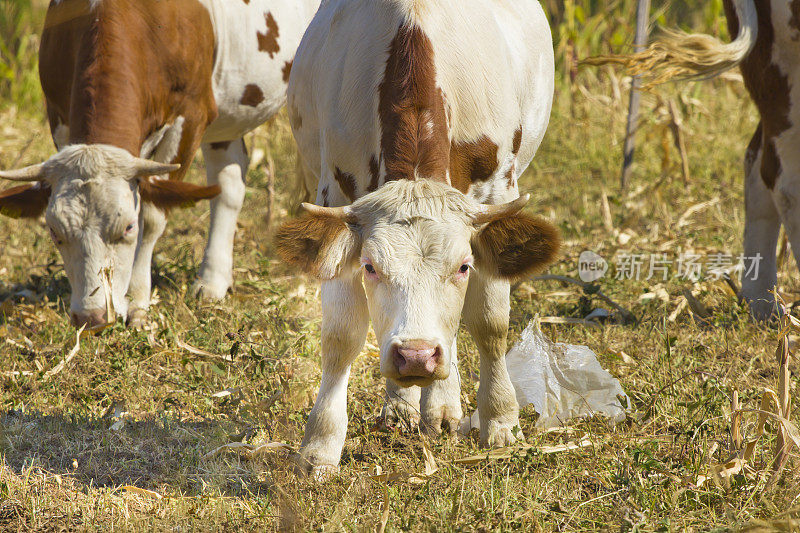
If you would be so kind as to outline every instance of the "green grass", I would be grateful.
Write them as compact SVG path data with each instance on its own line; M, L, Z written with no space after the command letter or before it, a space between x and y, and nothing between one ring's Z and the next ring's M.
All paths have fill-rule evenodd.
M599 420L577 423L563 432L536 432L532 409L524 410L521 423L532 449L498 461L463 467L455 460L481 452L473 439L433 439L375 429L383 397L377 358L366 350L355 363L349 390L349 429L339 476L323 486L295 474L284 452L273 452L251 460L231 452L205 459L205 454L226 443L283 441L297 447L319 383L319 283L291 272L275 258L269 236L294 204L294 150L285 115L250 136L248 144L268 155L251 172L235 250L235 292L219 304L199 304L187 294L201 257L207 222L206 205L175 212L157 249L153 268L158 301L151 310L152 329L134 332L118 325L97 337L83 339L77 356L51 380L44 377L75 345L74 332L64 312L69 290L59 258L41 221L0 220L0 529L19 530L353 530L371 530L381 523L385 485L369 477L377 471L424 472L423 440L435 455L439 470L423 483L388 482L388 530L482 530L565 531L609 529L648 531L729 529L757 521L796 520L800 506L796 449L775 485L768 486L776 428L771 424L748 469L727 484L710 481L699 489L686 482L732 456L730 397L736 388L743 408L757 408L764 387L777 388L776 330L753 324L721 282L603 280L597 287L640 318L636 325L545 325L545 333L554 340L588 345L628 392L636 416L614 428ZM575 277L578 253L590 248L611 261L620 252L740 253L743 224L742 155L757 118L740 83L723 81L665 87L645 98L631 193L617 191L627 99L625 85L606 70L560 76L550 129L536 159L522 179L520 188L532 194L531 209L560 226L566 244L561 259L549 272ZM0 87L0 168L39 161L53 152L36 92L20 98L15 84ZM571 285L529 280L517 286L512 300L511 343L533 315L579 318L605 302ZM459 337L464 410L475 408L478 366L476 348L464 330ZM683 115L691 178L685 185L664 110L671 98ZM686 288L711 309L710 320L701 325L688 310L669 320ZM275 161L276 211L272 226L265 228L266 166L269 157ZM789 303L800 298L796 266L788 260L779 275L780 292ZM593 446L556 454L540 454L541 446L577 440L585 435ZM625 244L605 227L601 206L604 192L608 195L613 229L631 237ZM744 438L752 436L757 415L744 414ZM691 206L717 199L715 203L678 222ZM125 484L153 491L163 499L121 489ZM188 179L202 181L202 161L198 160ZM668 298L640 299L643 293L665 290ZM621 6L608 24L625 17ZM186 344L210 355L190 354ZM800 420L796 401L790 419ZM13 371L33 372L28 376L8 376Z

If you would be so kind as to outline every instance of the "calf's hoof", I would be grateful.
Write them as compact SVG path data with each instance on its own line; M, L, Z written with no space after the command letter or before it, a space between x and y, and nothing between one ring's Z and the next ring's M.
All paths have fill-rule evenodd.
M485 447L496 448L508 446L523 438L519 430L515 432L515 428L519 427L518 421L514 422L500 422L490 420L486 431L481 431L480 445Z
M387 400L384 404L381 415L382 420L381 425L387 429L398 428L404 431L412 432L418 429L420 422L420 414L418 410L404 402L398 401Z
M463 414L460 404L455 406L446 405L433 408L425 408L423 415L424 427L428 435L435 436L444 432L452 436L456 434Z

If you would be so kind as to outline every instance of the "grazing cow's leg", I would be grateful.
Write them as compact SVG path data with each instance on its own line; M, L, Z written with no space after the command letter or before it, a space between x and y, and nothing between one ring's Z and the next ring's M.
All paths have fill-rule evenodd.
M743 254L745 258L742 273L742 297L748 302L752 315L758 320L764 320L770 317L776 310L774 295L771 293L777 282L776 249L780 225L779 214L770 191L766 186L761 174L762 156L762 131L760 126L751 140L746 153L745 162L745 222ZM757 277L753 277L757 269Z
M142 202L139 218L139 236L128 293L129 304L128 321L129 326L137 328L144 326L151 299L151 265L154 247L157 241L165 230L167 219L164 211L150 203Z
M200 297L212 299L223 299L231 285L233 278L233 248L238 216L242 206L245 194L245 181L249 160L243 138L227 143L204 143L202 147L206 168L208 185L220 184L221 193L211 201L210 227L207 245L194 289Z
M322 376L318 395L307 422L300 452L300 466L319 479L336 469L339 462L347 431L347 387L351 364L364 345L368 329L369 317L365 293L359 272L350 278L342 278L323 282L321 287L322 317L321 346Z
M382 413L384 424L388 427L398 426L403 429L413 430L418 427L421 417L420 406L421 390L419 386L404 387L400 387L391 379L386 379L386 395Z
M438 380L422 390L421 403L421 409L422 417L426 431L433 434L439 434L444 428L451 434L455 434L463 414L460 398L461 382L458 367L456 339L454 337L451 352L452 353L450 374L446 380Z
M517 439L513 429L519 426L519 409L514 390L505 363L506 344L510 307L510 284L507 280L489 279L476 271L470 278L466 296L463 315L465 323L477 346L480 354L480 382L478 392L478 406L481 424L480 431L480 441L482 445L495 446L504 446L512 443Z

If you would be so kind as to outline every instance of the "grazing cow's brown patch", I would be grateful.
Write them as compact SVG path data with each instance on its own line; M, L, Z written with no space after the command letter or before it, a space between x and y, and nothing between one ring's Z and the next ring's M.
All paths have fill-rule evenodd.
M497 169L497 158L498 146L485 135L473 142L453 142L450 151L450 174L451 184L462 192L466 192L472 183L488 180Z
M251 0L243 0L245 4L249 5L250 1Z
M240 100L240 104L253 107L257 107L260 103L264 101L264 96L263 92L258 85L254 84L249 84L245 86L245 89Z
M282 69L282 78L285 83L288 83L290 76L293 61L286 61Z
M258 46L259 51L267 52L272 59L280 49L278 42L279 30L277 23L269 11L265 16L266 22L266 33L257 32Z
M214 142L210 144L211 149L216 150L227 150L231 143L231 141L222 141L218 142Z
M347 198L352 202L357 198L355 177L349 173L343 172L337 167L335 167L334 179L338 182L340 188Z
M327 185L326 184L321 191L322 199L322 206L325 207L329 207L329 190Z
M477 263L500 277L510 279L518 279L543 268L553 261L557 256L561 242L558 230L548 222L543 219L522 214L518 214L494 221L486 225L473 240L473 249Z
M515 132L512 141L512 153L516 156L518 153L521 145L522 135L522 128L520 125Z
M212 199L221 193L220 185L201 186L186 182L170 180L152 179L142 179L139 184L139 190L143 202L148 202L163 210L167 210L177 207L188 207L201 200Z
M61 123L69 127L69 143L108 143L138 155L144 140L172 117L184 116L183 132L175 161L182 166L169 177L179 180L184 176L199 145L206 126L217 117L217 109L213 93L212 80L215 39L208 10L195 0L138 0L136 9L131 9L132 2L100 2L90 14L84 1L67 0L59 3L50 2L41 39L39 71L52 129ZM159 35L157 45L149 36Z
M26 184L9 188L10 189L0 190L0 214L14 218L35 218L42 214L48 205L51 190L49 186L41 182L34 184Z
M381 149L386 173L385 180L412 179L418 176L445 182L449 153L449 146L444 101L441 90L437 86L432 43L418 26L402 25L391 43L383 80L380 85L378 109L381 126Z
M379 183L380 165L378 161L374 155L370 158L369 166L370 178L370 182L367 188L367 191L370 192L377 190Z
M770 1L755 2L758 21L758 32L756 42L752 51L741 63L741 69L745 85L760 113L763 142L761 169L761 177L768 188L772 189L781 170L781 166L774 144L774 139L792 125L788 117L790 106L789 86L787 78L773 62L772 55L774 40L774 30L772 26ZM723 0L730 34L734 36L738 34L739 24L731 0Z

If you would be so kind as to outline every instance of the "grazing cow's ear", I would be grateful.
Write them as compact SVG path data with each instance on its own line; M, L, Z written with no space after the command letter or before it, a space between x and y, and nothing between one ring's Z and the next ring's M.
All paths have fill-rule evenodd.
M50 186L42 182L18 186L7 189L0 192L0 214L15 218L35 218L42 214L48 204L51 191Z
M343 218L326 214L310 213L284 223L279 229L275 237L275 242L278 253L284 261L320 279L327 280L334 279L349 267L358 265L359 238Z
M478 268L492 276L507 279L518 279L526 275L543 269L555 259L560 247L560 236L557 228L540 218L519 213L497 219L488 223L473 237L472 246Z
M153 176L139 180L139 191L143 202L149 202L161 209L166 210L177 207L189 207L198 201L213 198L222 192L218 185L206 186L201 186L181 181L162 179L157 179Z

